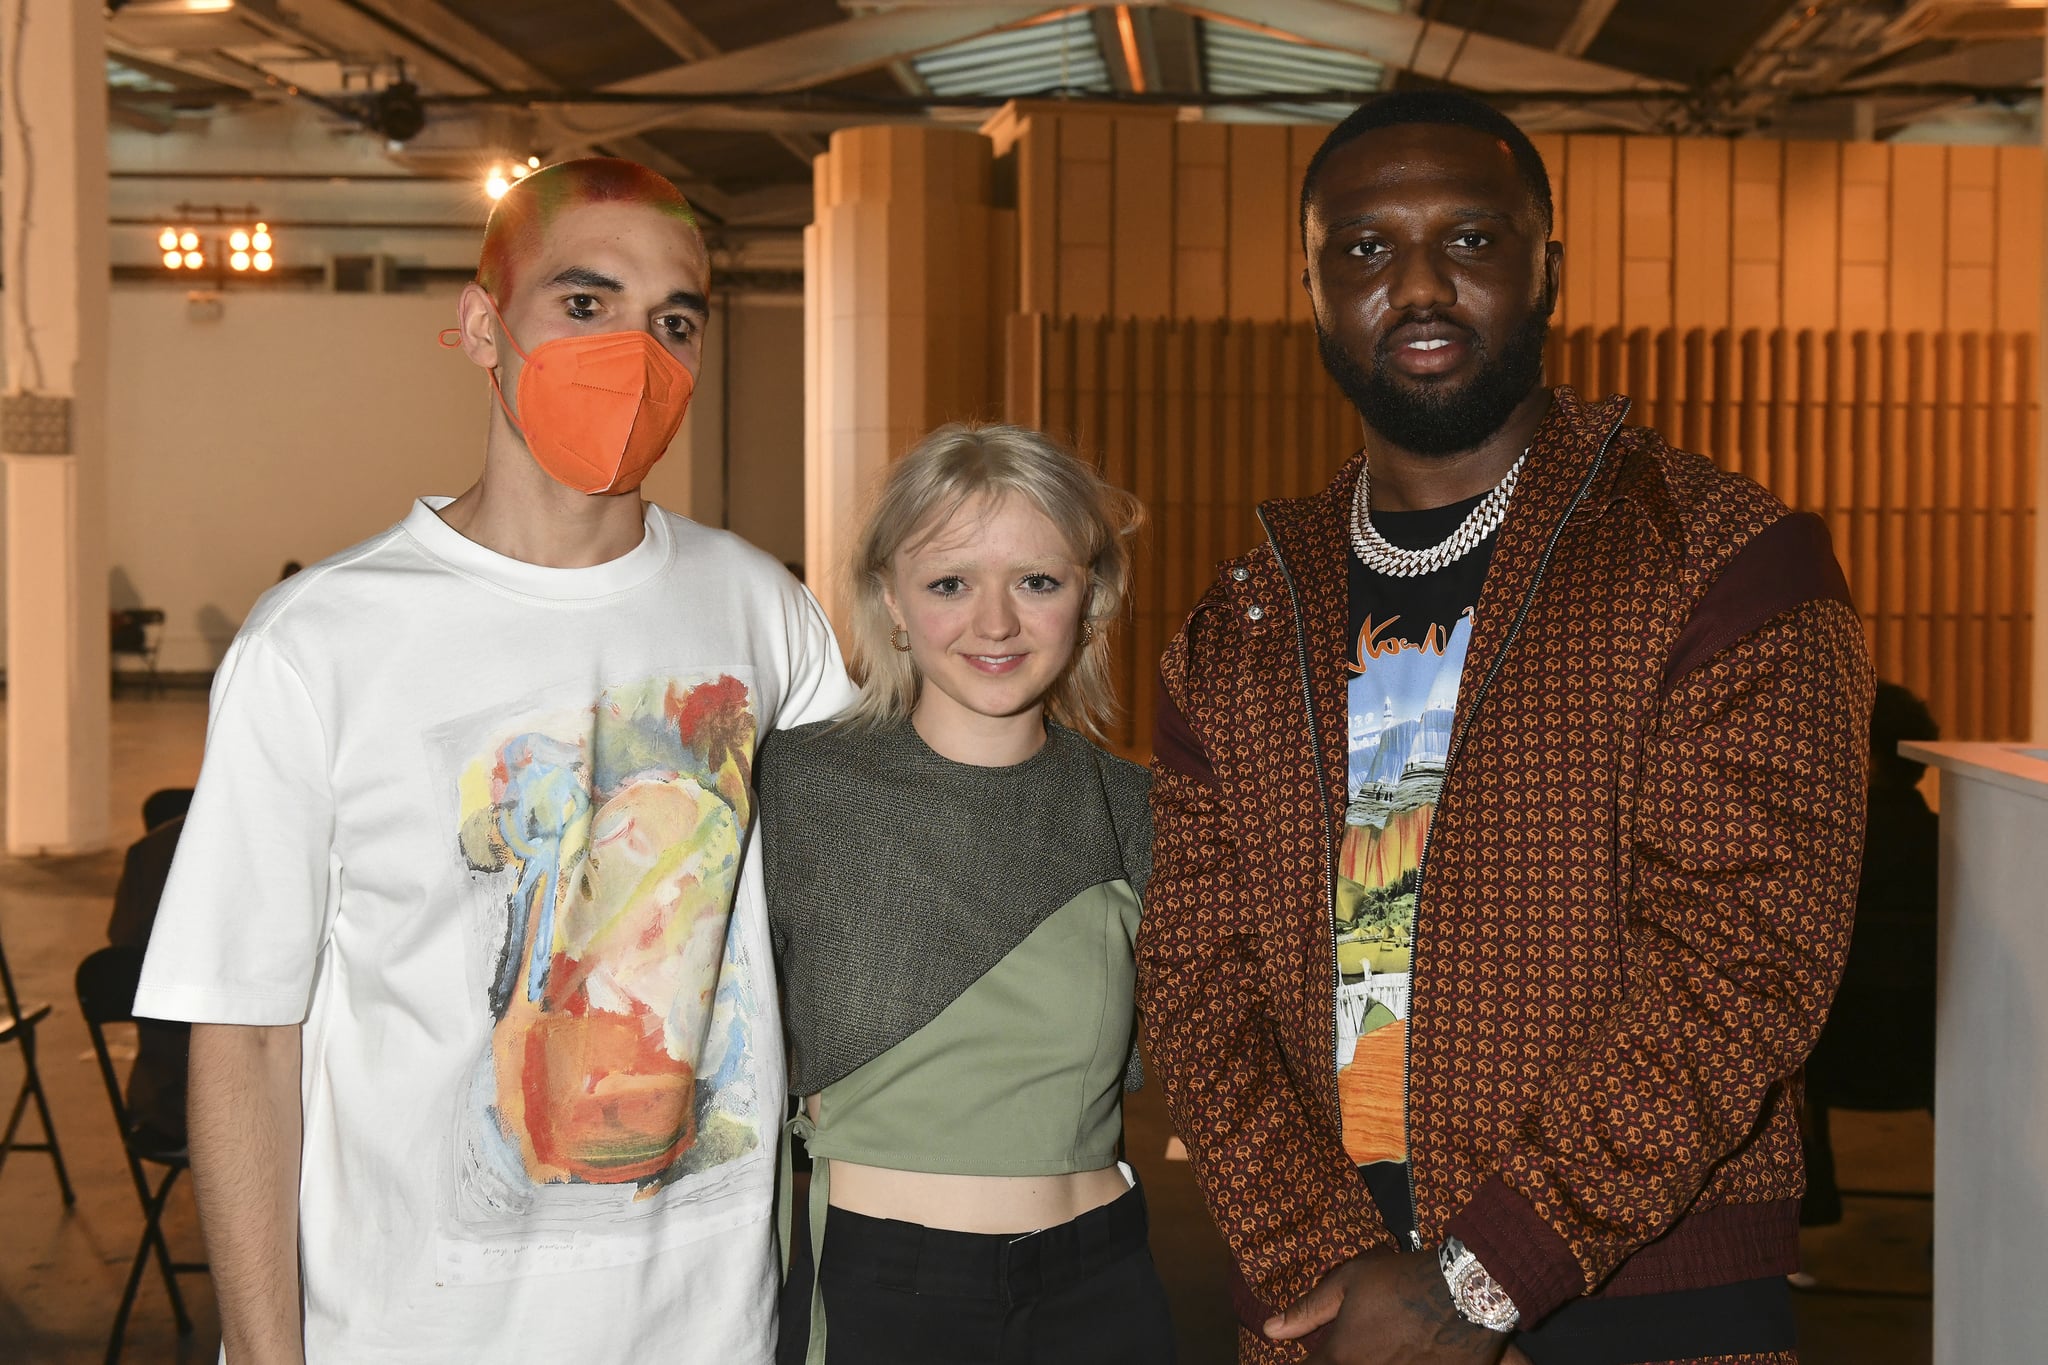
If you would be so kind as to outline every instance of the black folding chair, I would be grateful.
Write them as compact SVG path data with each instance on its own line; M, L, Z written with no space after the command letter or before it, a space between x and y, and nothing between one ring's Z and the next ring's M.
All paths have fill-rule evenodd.
M133 1021L133 1005L143 961L143 951L130 947L110 947L95 951L79 965L74 979L79 1006L86 1023L121 1137L128 1167L145 1215L145 1224L117 1312L105 1358L108 1365L119 1361L127 1323L147 1263L153 1252L171 1303L179 1335L190 1335L194 1328L175 1280L179 1273L206 1273L209 1268L205 1262L174 1262L161 1231L161 1218L173 1185L190 1164L186 1148L152 1144L146 1133L140 1137L131 1123L105 1034L104 1025ZM162 1179L152 1188L144 1163L164 1168Z
M126 655L140 658L144 667L143 685L149 693L157 694L163 691L158 674L158 656L166 615L163 610L155 608L136 608L110 611L109 657Z
M4 945L0 945L0 1008L0 1044L14 1043L20 1047L25 1073L0 1140L0 1168L11 1152L44 1152L52 1158L64 1205L71 1206L76 1200L59 1147L39 1071L36 1044L36 1027L51 1014L51 1006L44 1002L24 1011L6 959ZM41 1142L21 1142L16 1139L31 1100L38 1111L44 1136Z

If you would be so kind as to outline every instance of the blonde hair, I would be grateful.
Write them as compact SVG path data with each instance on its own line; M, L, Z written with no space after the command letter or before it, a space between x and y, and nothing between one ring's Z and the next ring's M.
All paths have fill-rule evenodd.
M981 498L1021 497L1052 521L1090 574L1082 620L1094 627L1045 698L1050 719L1098 740L1119 708L1109 673L1109 626L1126 606L1131 560L1130 543L1143 522L1143 508L1134 496L1105 482L1094 468L1042 433L1011 425L951 423L934 430L893 466L872 503L846 576L850 600L850 668L862 690L844 720L857 726L877 726L909 718L921 683L910 655L891 646L895 628L883 591L898 551L934 533L964 505Z

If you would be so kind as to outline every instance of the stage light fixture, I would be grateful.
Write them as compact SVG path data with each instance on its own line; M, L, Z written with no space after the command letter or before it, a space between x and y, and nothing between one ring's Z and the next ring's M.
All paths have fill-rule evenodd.
M159 236L158 243L160 249L168 252L177 248L179 244L179 235L175 228L166 227Z
M390 142L403 143L418 135L424 128L427 116L418 87L410 81L402 78L387 86L372 99L370 106L370 124Z
M185 269L200 269L205 263L205 256L198 250L189 250L184 253L183 258Z
M540 168L541 164L541 159L536 155L530 155L527 160L527 165L530 170L536 170Z
M502 167L493 163L485 180L484 188L487 195L494 201L502 198L509 190L511 183Z
M167 268L175 270L183 267L183 255L175 247L175 238L173 238L173 248L165 251L163 257L163 263Z
M253 261L254 269L259 272L266 272L272 269L274 262L271 253L267 251L259 251L254 254Z
M256 251L270 251L273 247L273 238L266 223L260 222L256 224L250 240L250 244Z
M246 252L251 244L250 234L245 230L237 228L229 235L229 243L232 250L238 253Z
M177 244L181 249L188 253L195 251L199 245L198 234L187 228L179 237Z
M245 250L235 250L229 258L229 263L232 269L238 272L246 271L251 263L250 254Z

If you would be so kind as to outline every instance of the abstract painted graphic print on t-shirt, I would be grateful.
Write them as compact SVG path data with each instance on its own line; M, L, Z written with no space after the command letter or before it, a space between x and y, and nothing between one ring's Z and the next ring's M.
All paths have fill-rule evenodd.
M749 687L737 677L716 675L612 686L595 701L497 728L461 769L459 843L479 899L479 942L489 945L485 999L492 1021L488 1049L478 1058L458 1125L456 1214L471 1226L533 1215L618 1212L577 1198L572 1187L610 1187L629 1198L647 1195L750 1152L758 1145L759 1119L746 1026L753 976L729 948L728 926L748 822L755 719Z
M1404 1075L1410 1014L1413 940L1426 843L1444 779L1476 602L1491 552L1491 539L1456 562L1422 577L1397 578L1373 572L1353 556L1350 566L1351 647L1345 660L1349 717L1347 801L1336 882L1336 1063L1346 1151L1360 1166L1406 1162ZM1476 499L1442 508L1375 515L1375 525L1390 541L1405 548L1426 547L1452 532Z

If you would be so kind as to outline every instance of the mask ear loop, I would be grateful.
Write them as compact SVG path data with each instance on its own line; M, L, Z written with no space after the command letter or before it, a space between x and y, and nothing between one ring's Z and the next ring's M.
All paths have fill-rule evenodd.
M488 372L490 383L499 405L514 428L525 440L526 434L523 425L512 409L504 394L498 376L497 367L493 365ZM517 343L496 304L486 290L485 298L507 341L524 362L530 359L529 354ZM462 331L458 326L442 329L438 336L439 344L445 348L454 348L460 346Z

